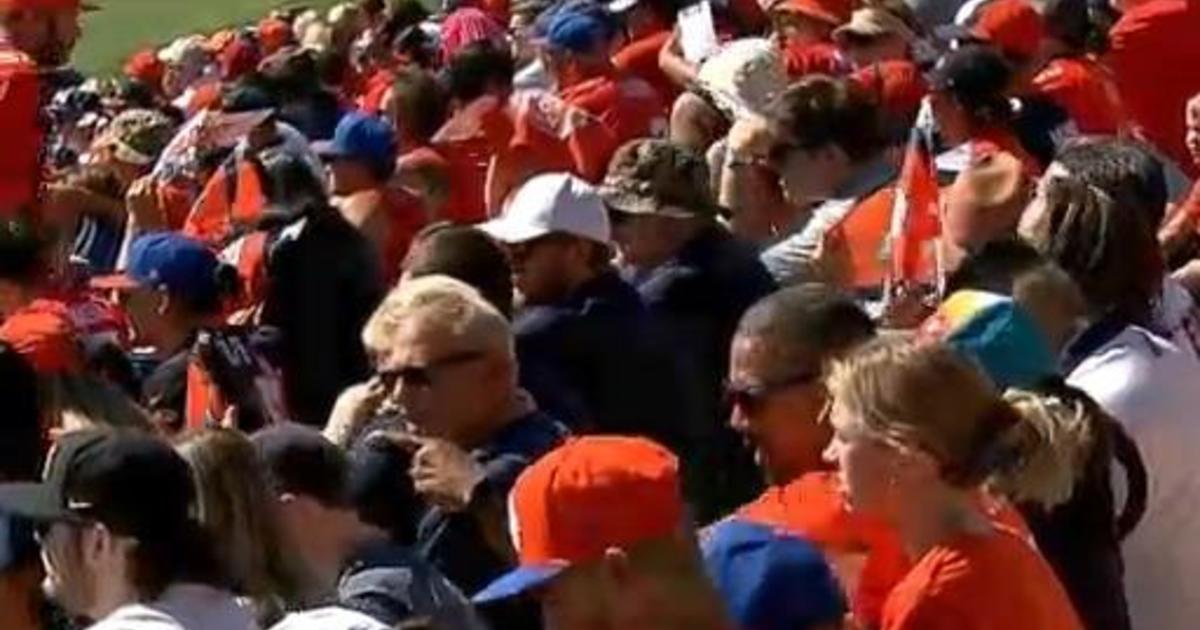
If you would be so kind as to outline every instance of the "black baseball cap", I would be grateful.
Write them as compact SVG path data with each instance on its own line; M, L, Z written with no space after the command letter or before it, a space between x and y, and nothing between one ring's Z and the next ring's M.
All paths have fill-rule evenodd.
M57 522L102 522L116 533L145 541L167 541L187 528L195 492L189 466L169 444L149 434L129 430L89 429L66 434L53 446L42 483L0 483L0 510L43 524Z
M968 109L973 109L977 106L988 106L1004 99L1010 89L1014 76L1013 68L997 48L985 44L967 44L945 54L928 75L930 87L936 91L947 92Z
M349 507L351 503L349 488L350 466L347 454L327 439L316 429L295 423L284 423L269 426L255 433L251 438L275 491L311 497L329 507Z

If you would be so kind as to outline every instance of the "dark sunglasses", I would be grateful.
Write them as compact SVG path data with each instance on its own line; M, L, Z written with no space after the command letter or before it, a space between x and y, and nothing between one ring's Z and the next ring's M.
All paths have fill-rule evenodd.
M726 384L724 390L724 400L730 407L739 409L747 413L753 413L761 409L770 397L784 390L798 386L811 384L818 381L823 374L819 371L808 371L799 373L788 378L767 384L750 386L736 386L731 383Z
M433 386L436 372L452 366L465 364L482 359L486 354L481 351L464 351L466 352L455 353L436 360L424 366L407 366L384 371L378 371L377 375L387 390L392 390L401 381L412 387L427 388Z

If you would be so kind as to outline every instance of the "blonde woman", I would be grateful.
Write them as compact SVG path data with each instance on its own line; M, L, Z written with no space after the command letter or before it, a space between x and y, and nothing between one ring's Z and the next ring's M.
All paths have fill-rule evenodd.
M190 465L197 492L198 519L217 544L218 554L231 579L234 591L252 604L263 627L267 627L283 616L285 602L294 601L298 594L296 574L286 562L280 547L281 533L272 509L273 497L269 491L265 475L252 444L238 431L220 428L202 430L184 436L176 449Z
M839 482L851 509L881 519L895 529L913 566L888 597L883 612L882 630L954 628L958 630L1072 630L1083 628L1060 582L1024 532L1007 527L985 513L979 502L980 487L991 477L1037 456L1025 450L1045 443L1027 438L1031 423L1025 422L1017 408L1004 401L981 372L950 348L940 344L914 344L903 338L889 338L874 342L834 368L828 383L832 401L830 417L835 433L828 455L839 464Z

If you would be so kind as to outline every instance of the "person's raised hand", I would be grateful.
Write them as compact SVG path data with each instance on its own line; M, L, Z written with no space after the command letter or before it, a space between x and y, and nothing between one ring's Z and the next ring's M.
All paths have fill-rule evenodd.
M484 468L465 450L455 444L443 439L419 436L400 432L383 432L383 436L393 443L413 453L410 473L416 492L431 504L449 512L461 512L469 506L475 488L485 477Z
M335 444L344 447L348 446L380 409L388 393L382 382L377 378L373 378L367 382L352 386L343 391L336 401L323 432L326 439Z
M765 160L775 139L767 120L760 116L750 116L738 119L728 132L727 139L728 149L734 158L741 160Z
M136 225L143 230L149 230L163 227L164 215L158 201L156 181L153 176L148 175L134 181L126 192L126 209Z

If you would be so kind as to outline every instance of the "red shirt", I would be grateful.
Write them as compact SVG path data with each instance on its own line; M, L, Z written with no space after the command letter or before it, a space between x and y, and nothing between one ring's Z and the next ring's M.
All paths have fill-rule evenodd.
M363 92L358 100L357 107L367 113L376 114L381 112L384 98L395 82L395 73L388 69L378 69L367 78L362 88Z
M506 109L506 104L493 96L485 96L467 105L454 114L432 138L432 146L446 162L451 185L448 197L440 218L460 223L475 223L487 218L485 199L486 179L492 156L509 145L514 134L513 123Z
M631 76L635 76L645 81L655 89L663 103L673 103L675 98L681 93L681 88L667 77L659 65L659 53L672 36L672 32L666 28L629 43L613 57L613 64L620 71Z
M1196 46L1196 34L1200 32L1200 3L1183 0L1150 0L1127 10L1110 32L1110 51L1105 61L1112 68L1121 99L1128 114L1141 134L1173 159L1192 176L1198 174L1185 147L1185 106L1188 99L1200 91L1200 46Z
M12 217L20 211L30 211L37 200L42 176L41 160L44 131L39 117L40 97L40 83L37 65L30 57L6 44L0 42L0 135L4 140L4 149L0 153L0 217Z
M808 44L787 44L783 51L786 70L790 79L797 80L811 74L823 74L833 76L839 76L849 71L849 65L839 52L836 46L827 42L819 42Z
M1094 60L1085 57L1055 58L1037 74L1033 81L1034 91L1044 95L1068 112L1082 134L1116 135L1125 124L1125 113L1115 81L1107 68Z
M1049 565L1027 540L1018 533L1000 528L988 535L962 535L951 541L937 546L926 552L888 597L884 610L882 630L1079 630L1083 627L1064 589Z
M402 265L414 237L427 224L427 218L420 199L404 191L389 188L384 193L381 202L388 218L388 231L383 254L383 276L390 285L399 280Z

